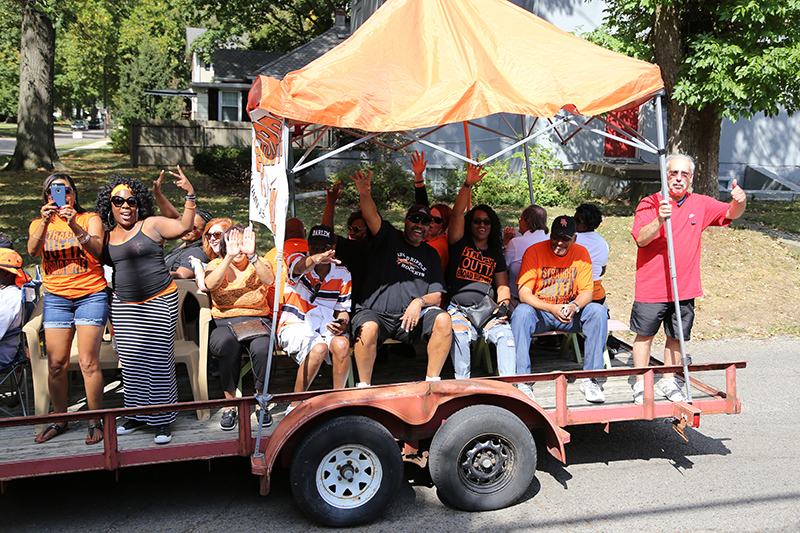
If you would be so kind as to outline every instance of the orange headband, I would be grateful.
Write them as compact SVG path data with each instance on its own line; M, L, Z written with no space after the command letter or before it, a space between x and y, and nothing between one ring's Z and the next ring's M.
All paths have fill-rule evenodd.
M122 190L126 190L132 194L133 194L132 190L128 185L124 184L118 184L111 192L112 197L116 195Z

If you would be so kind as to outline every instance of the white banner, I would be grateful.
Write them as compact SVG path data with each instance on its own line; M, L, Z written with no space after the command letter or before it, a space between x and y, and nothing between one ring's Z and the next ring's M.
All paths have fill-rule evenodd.
M266 225L274 233L276 246L281 250L284 239L286 214L287 214L289 193L286 166L288 158L288 143L284 141L288 132L283 119L275 117L262 109L255 109L250 113L253 130L252 157L252 172L250 190L249 219Z

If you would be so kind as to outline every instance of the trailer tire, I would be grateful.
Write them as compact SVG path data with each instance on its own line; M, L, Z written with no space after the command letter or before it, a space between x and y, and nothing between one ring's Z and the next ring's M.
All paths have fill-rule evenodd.
M530 431L520 419L508 410L490 405L475 405L461 409L448 418L435 434L432 440L429 452L429 469L440 499L444 502L464 511L482 511L499 509L515 503L529 487L534 477L537 459L536 447Z
M372 419L360 416L343 416L323 423L307 434L294 453L290 467L290 481L293 494L298 505L310 518L326 526L352 526L368 522L382 515L394 499L401 485L403 477L403 461L397 443L387 429Z

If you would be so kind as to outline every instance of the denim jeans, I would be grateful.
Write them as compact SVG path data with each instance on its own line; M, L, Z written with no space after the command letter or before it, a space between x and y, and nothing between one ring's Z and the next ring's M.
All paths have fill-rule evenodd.
M456 379L469 379L471 374L471 360L470 343L478 338L476 329L462 313L458 311L457 306L451 302L447 310L452 316L453 326L459 325L466 326L467 331L453 331L453 362ZM501 376L514 375L516 366L516 351L514 337L510 326L507 321L502 323L493 322L484 328L483 335L486 341L496 346L499 373Z
M511 326L516 342L516 374L529 374L531 370L530 349L531 335L551 331L561 331L567 333L577 333L582 332L585 336L584 370L593 370L602 369L604 365L603 353L608 331L608 310L600 304L590 303L577 314L569 324L564 324L559 321L550 313L538 310L527 304L520 303L514 311L511 320Z

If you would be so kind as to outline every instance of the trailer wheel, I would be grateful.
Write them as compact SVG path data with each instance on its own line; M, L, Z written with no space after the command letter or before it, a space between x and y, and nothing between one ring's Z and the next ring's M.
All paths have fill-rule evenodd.
M401 485L403 470L403 462L397 443L385 427L371 419L359 416L343 416L324 423L313 430L305 437L295 452L290 465L290 481L293 494L300 508L314 520L326 526L353 526L370 521L383 514L393 500Z
M503 508L516 502L530 485L535 473L537 458L535 443L529 430L518 417L505 409L488 405L476 405L462 409L449 417L434 435L429 452L429 469L439 496L444 502L465 511L482 511Z

